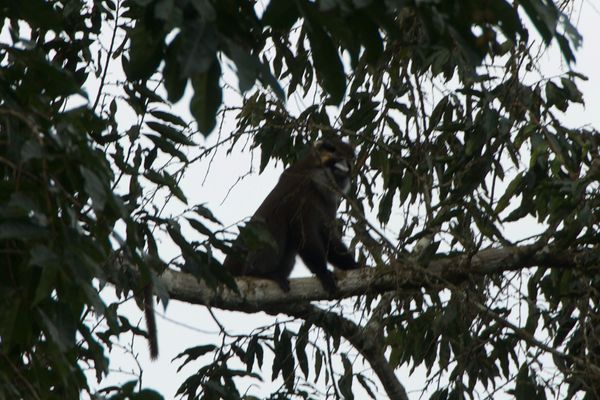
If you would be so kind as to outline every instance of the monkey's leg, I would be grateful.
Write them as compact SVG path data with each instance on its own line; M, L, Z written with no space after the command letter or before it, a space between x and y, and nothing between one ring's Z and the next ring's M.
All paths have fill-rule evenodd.
M292 243L282 241L279 244L281 250L276 252L271 248L266 248L255 252L249 255L248 259L247 270L245 275L249 275L271 280L278 284L281 289L286 293L290 291L290 287L288 278L293 268L295 262L296 250Z
M311 235L313 238L305 242L300 248L298 252L301 258L309 269L310 271L314 273L321 282L326 291L327 291L331 294L337 293L337 288L334 277L332 272L327 269L327 257L324 245L320 240L315 240L320 237L317 235Z
M360 267L347 247L338 237L330 237L329 242L328 240L327 258L330 263L336 267L341 269L346 270L356 269Z
M285 293L289 292L290 290L289 282L288 278L294 266L295 262L296 252L295 248L290 243L286 243L285 250L281 258L277 273L272 279L274 279Z

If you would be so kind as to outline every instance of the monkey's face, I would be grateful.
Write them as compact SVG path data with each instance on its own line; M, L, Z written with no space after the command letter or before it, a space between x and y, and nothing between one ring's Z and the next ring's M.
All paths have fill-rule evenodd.
M325 173L328 179L330 185L335 185L332 189L347 193L350 187L351 175L355 157L354 148L349 144L338 140L326 139L317 143L315 147L321 166L325 168Z

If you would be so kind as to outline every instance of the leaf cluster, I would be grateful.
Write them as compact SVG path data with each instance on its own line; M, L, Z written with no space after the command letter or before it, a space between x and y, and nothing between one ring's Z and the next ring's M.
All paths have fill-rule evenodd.
M596 131L565 126L562 113L584 100L576 84L585 77L572 71L552 79L532 75L537 63L523 18L526 14L546 45L555 40L566 61L572 63L580 38L561 8L550 0L502 1L270 1L263 11L247 0L163 0L34 0L0 3L2 35L0 46L0 205L0 398L77 398L90 389L83 366L91 366L99 380L109 371L107 352L122 333L145 334L120 314L118 304L105 304L98 291L110 281L120 298L133 297L141 304L141 292L150 284L165 304L169 297L158 275L167 266L157 244L157 230L178 246L181 255L169 263L212 285L236 285L217 260L213 251L231 252L218 219L204 206L189 207L182 215L169 216L158 203L188 203L180 181L196 159L189 155L216 126L223 101L223 72L229 60L234 65L240 92L246 93L231 141L246 133L261 152L260 170L272 159L294 162L309 142L322 135L339 135L358 147L357 175L345 209L361 261L383 267L408 256L422 237L435 238L416 261L425 269L429 259L457 252L472 254L488 246L508 246L519 242L505 232L511 224L536 220L543 231L526 239L533 244L561 249L597 248L599 224L599 137ZM382 340L393 368L425 366L435 399L461 398L505 390L520 399L559 393L568 399L581 393L598 398L597 322L598 284L596 268L564 270L541 265L531 271L493 276L398 297L381 316ZM268 338L255 334L222 346L201 344L180 354L184 364L201 359L202 366L179 389L182 396L241 398L239 377L258 379L266 348L274 355L270 379L284 382L275 396L315 396L314 382L323 379L341 396L352 398L358 382L368 394L375 393L367 377L356 372L350 355L339 351L341 335L334 323L324 331L334 350L313 346L307 323L297 331L279 324ZM154 391L136 391L133 382L96 394L112 398L161 398ZM170 110L171 104L184 99L188 86L194 125ZM126 77L108 88L112 60L119 60ZM311 99L309 106L292 113L284 98ZM367 314L376 300L369 294L356 303ZM129 126L119 117L125 107L136 116ZM267 241L260 231L248 230L249 241ZM112 29L108 47L100 46L106 27ZM543 375L549 364L558 372L552 380ZM340 362L340 373L332 369L332 357ZM95 317L107 326L95 329ZM386 228L384 236L374 225Z

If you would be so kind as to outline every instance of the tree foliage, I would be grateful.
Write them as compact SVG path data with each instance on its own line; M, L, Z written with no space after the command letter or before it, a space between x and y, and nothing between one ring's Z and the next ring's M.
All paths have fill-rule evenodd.
M566 127L562 117L574 103L584 103L576 84L585 77L572 70L550 79L538 73L537 45L556 43L565 62L571 66L581 39L565 13L565 6L549 0L429 1L270 0L265 6L242 0L31 0L18 2L0 1L2 13L0 43L0 226L0 398L65 399L87 392L101 398L161 399L160 394L129 383L97 391L83 372L90 366L99 380L108 373L110 348L121 334L146 334L121 313L118 303L106 304L98 291L109 282L121 297L137 297L150 284L164 304L179 288L165 278L176 269L191 273L209 291L223 285L235 290L237 284L221 267L215 253L231 251L218 218L206 206L189 204L179 182L198 160L211 156L216 148L204 147L205 138L218 128L230 150L244 137L259 151L261 172L273 158L290 164L310 142L323 135L339 135L358 147L358 173L343 211L348 236L362 263L383 274L413 274L407 285L370 290L355 298L354 311L370 322L358 323L339 307L321 308L306 301L262 308L271 314L284 313L302 321L300 325L277 323L239 337L224 333L220 346L202 343L179 354L182 363L200 365L178 390L184 398L239 398L245 395L239 378L283 380L273 398L316 398L319 389L312 383L323 377L336 397L352 398L357 386L376 399L374 376L392 399L407 396L394 370L423 367L427 378L422 387L434 399L453 399L505 392L519 399L555 397L599 398L598 321L599 136L593 129ZM243 99L239 108L226 104L223 73L233 65ZM156 241L163 233L180 249L180 257L166 261ZM357 371L342 338L370 363L375 375ZM176 101L188 104L194 124L170 110ZM187 206L184 213L169 215L161 203L177 201ZM236 130L223 133L216 124L226 118L236 118ZM286 99L302 97L309 106L296 112ZM529 228L535 221L537 230L518 237L514 226ZM505 258L488 260L489 248L498 248ZM443 275L453 262L460 262L460 273ZM260 299L251 306L238 305L240 310L261 309ZM133 122L123 120L124 108L136 115ZM273 365L264 366L265 352L273 355ZM311 332L320 327L321 345ZM120 66L124 74L115 77L111 72Z

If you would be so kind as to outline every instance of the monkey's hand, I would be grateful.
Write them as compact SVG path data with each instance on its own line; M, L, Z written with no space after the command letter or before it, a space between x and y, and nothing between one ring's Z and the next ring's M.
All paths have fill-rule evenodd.
M337 268L344 270L349 270L356 269L360 268L360 264L356 262L353 255L342 241L338 238L333 238L329 241L328 246L327 257L329 262Z

